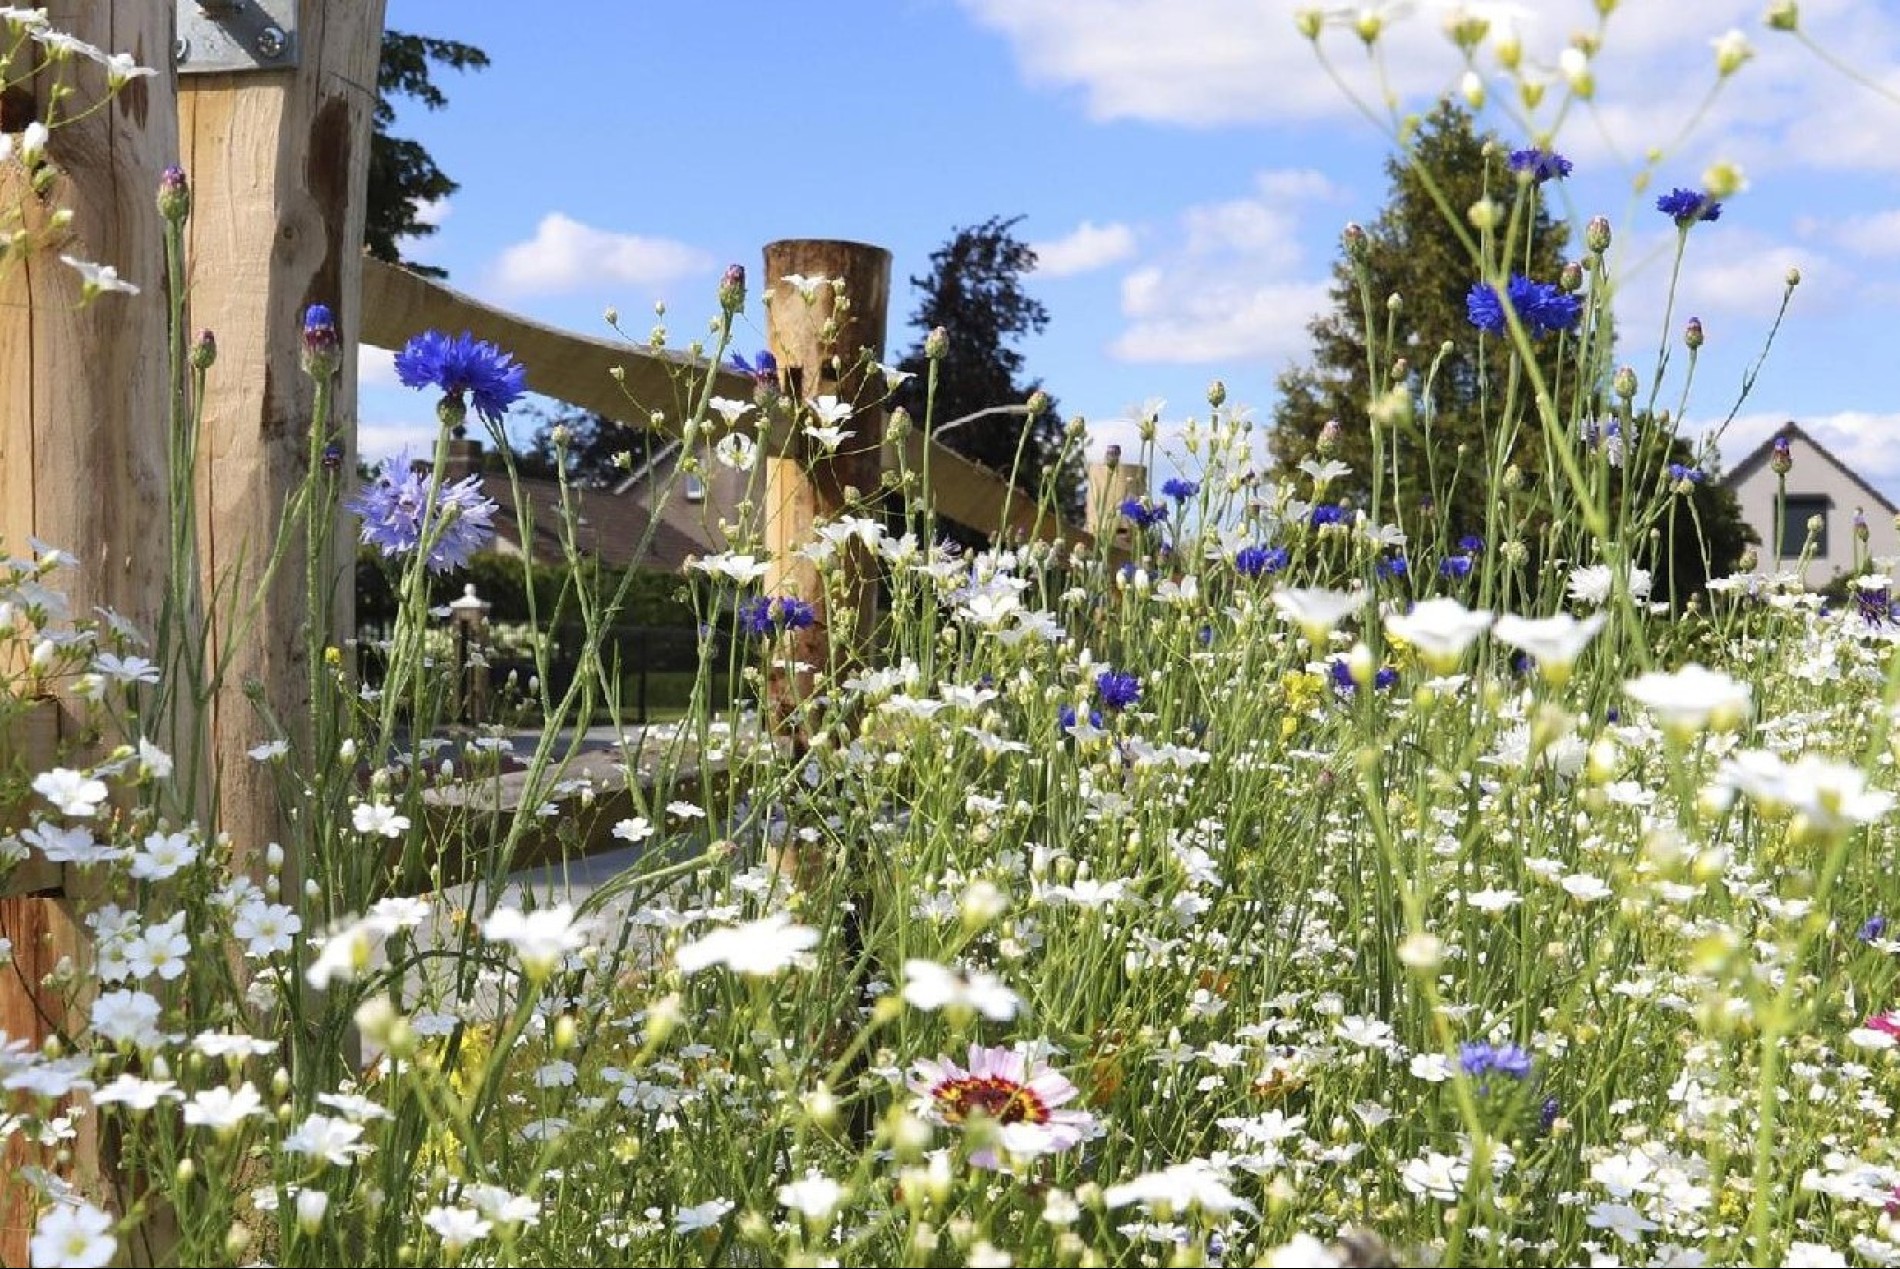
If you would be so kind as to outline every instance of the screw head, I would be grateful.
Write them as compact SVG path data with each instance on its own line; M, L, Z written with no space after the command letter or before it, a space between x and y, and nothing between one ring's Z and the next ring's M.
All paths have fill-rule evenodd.
M183 37L177 37L174 44L174 54L175 62L182 63L188 61L190 50L190 41Z
M287 47L288 41L284 33L275 27L267 27L257 35L257 51L266 58L276 58L282 55Z

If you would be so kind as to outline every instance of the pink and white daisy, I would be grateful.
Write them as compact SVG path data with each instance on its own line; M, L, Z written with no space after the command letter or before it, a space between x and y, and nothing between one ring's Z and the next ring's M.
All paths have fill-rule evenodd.
M1094 1132L1095 1120L1087 1111L1063 1108L1078 1096L1078 1088L1060 1073L1019 1049L970 1045L967 1069L946 1058L916 1062L908 1086L918 1097L917 1114L939 1125L961 1127L979 1116L999 1126L998 1144L1002 1153L1021 1159L1072 1149ZM984 1148L972 1153L969 1160L974 1167L996 1170L1002 1167L997 1149Z

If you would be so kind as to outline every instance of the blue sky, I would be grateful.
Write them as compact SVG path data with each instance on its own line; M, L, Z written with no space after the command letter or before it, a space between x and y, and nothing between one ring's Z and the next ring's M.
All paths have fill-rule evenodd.
M1341 227L1379 213L1391 136L1359 111L1294 28L1292 0L825 0L809 5L571 0L527 17L519 6L388 0L391 27L471 41L493 58L487 71L443 77L447 111L405 110L397 130L423 141L461 186L414 255L450 269L454 286L543 321L598 335L608 305L643 335L660 300L676 345L702 333L722 267L736 260L758 278L762 244L781 237L855 238L893 251L892 353L909 347L915 295L907 282L957 227L1004 214L1043 257L1027 286L1049 309L1049 330L1023 344L1030 372L1089 425L1096 446L1132 442L1132 415L1158 397L1168 423L1206 414L1205 387L1217 377L1266 424L1279 371L1307 354L1306 323L1321 307ZM1669 186L1698 184L1712 161L1737 163L1748 183L1716 222L1693 231L1670 327L1695 314L1709 332L1686 417L1699 429L1737 413L1720 446L1729 466L1790 417L1900 502L1900 382L1891 315L1900 284L1900 102L1862 87L1762 21L1763 0L1621 0L1593 64L1595 97L1568 105L1556 142L1577 168L1558 193L1577 223L1602 212L1617 226L1619 356L1649 379L1658 345L1674 227L1650 205ZM1548 127L1566 93L1558 58L1574 32L1596 27L1591 0L1481 5L1496 21L1478 63L1491 103L1482 120L1513 145L1530 139L1494 50L1499 32L1516 31L1529 73L1551 82L1534 125ZM1459 87L1463 67L1442 29L1446 4L1363 6L1391 17L1380 42L1388 84L1412 108ZM1803 0L1802 27L1900 97L1900 2ZM362 449L372 458L430 433L431 402L396 386L386 356L370 355L363 368ZM1319 42L1347 82L1375 100L1365 48L1344 24L1363 10L1348 5ZM1745 401L1737 394L1767 335L1791 265L1803 271L1789 317ZM1755 53L1701 112L1716 77L1714 39L1740 29ZM756 307L741 346L764 342Z

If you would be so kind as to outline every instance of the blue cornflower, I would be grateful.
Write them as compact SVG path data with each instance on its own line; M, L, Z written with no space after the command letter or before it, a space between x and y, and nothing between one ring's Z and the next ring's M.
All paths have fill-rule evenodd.
M1866 587L1856 585L1853 589L1858 613L1867 624L1877 626L1884 624L1891 620L1893 610L1892 593L1890 586Z
M1409 567L1406 557L1400 553L1390 556L1381 558L1376 565L1376 571L1379 576L1391 579L1398 579L1408 577Z
M1172 478L1163 483L1161 491L1165 497L1179 501L1186 501L1193 498L1198 494L1200 485L1196 482L1180 478Z
M1331 664L1331 676L1336 687L1344 694L1351 694L1357 686L1346 659L1342 657L1333 660ZM1397 682L1399 675L1395 668L1388 666L1382 666L1375 671L1372 683L1375 691L1386 691Z
M1669 481L1673 486L1685 483L1696 485L1703 483L1706 477L1702 469L1698 467L1677 463L1672 463L1667 466Z
M1344 524L1347 518L1345 508L1337 504L1320 504L1313 507L1309 515L1309 525L1314 528L1318 528L1330 525Z
M474 474L442 487L435 495L433 509L426 524L424 517L430 506L430 473L413 465L406 451L385 462L378 476L346 503L346 508L362 517L361 543L377 547L387 558L415 552L426 538L433 538L426 566L439 574L462 566L494 535L493 518L499 505L483 493L481 477Z
M340 338L331 309L322 304L312 304L306 310L304 319L302 364L306 372L314 379L324 380L334 375L341 362Z
M1063 705L1058 712L1058 726L1064 732L1069 732L1077 726L1078 715L1074 705ZM1102 729L1104 721L1103 716L1099 710L1090 709L1088 718L1089 724L1096 729Z
M768 351L761 350L751 362L742 355L734 354L732 358L732 364L740 373L749 375L761 384L777 385L777 365L775 356Z
M1468 577L1472 570L1473 564L1472 558L1467 555L1451 555L1440 561L1439 575L1444 578L1456 580Z
M1469 534L1460 538L1457 548L1460 553L1470 555L1481 554L1484 549L1484 542L1482 537L1474 534Z
M1539 1119L1539 1126L1541 1131L1549 1132L1561 1114L1561 1100L1555 1096L1548 1096L1540 1106Z
M1565 178L1571 173L1573 165L1570 160L1553 151L1535 148L1528 148L1512 151L1508 161L1511 172L1529 172L1533 183L1540 184L1548 180Z
M1149 528L1165 522L1168 518L1169 510L1165 504L1150 504L1143 498L1131 497L1120 503L1120 514L1129 520L1138 528Z
M410 388L438 387L446 399L465 409L471 403L479 416L495 426L525 390L525 368L493 343L475 339L470 331L454 337L435 329L413 336L393 360L400 383Z
M1238 549L1233 563L1238 574L1251 578L1257 578L1263 574L1276 573L1283 569L1289 561L1289 552L1283 548L1252 545Z
M1871 943L1884 937L1888 926L1888 919L1883 914L1875 914L1866 919L1860 929L1858 935L1859 941Z
M1527 1080L1532 1073L1533 1061L1528 1052L1514 1043L1496 1045L1483 1041L1463 1043L1460 1048L1460 1067L1466 1075L1480 1081L1481 1088L1492 1075L1504 1076L1517 1081Z
M1658 197L1655 204L1658 210L1671 217L1679 227L1685 229L1698 221L1717 221L1721 213L1721 204L1699 191L1678 187Z
M1109 710L1118 711L1132 707L1140 698L1142 689L1139 679L1135 674L1106 669L1097 676L1095 686L1102 705Z
M1511 274L1502 298L1494 286L1484 282L1475 283L1467 295L1467 317L1473 326L1492 335L1503 335L1507 328L1505 297L1529 334L1534 337L1574 328L1581 315L1581 300L1552 283L1538 282L1518 274Z
M740 627L747 634L761 638L770 638L781 632L808 628L816 622L816 613L812 605L795 597L772 598L757 596L743 601L739 606L737 615Z

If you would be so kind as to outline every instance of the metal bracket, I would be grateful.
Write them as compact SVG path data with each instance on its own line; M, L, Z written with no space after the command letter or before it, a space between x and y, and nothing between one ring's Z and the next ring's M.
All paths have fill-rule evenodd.
M294 68L298 63L297 18L298 0L176 0L177 24L175 59L179 74L282 70Z

